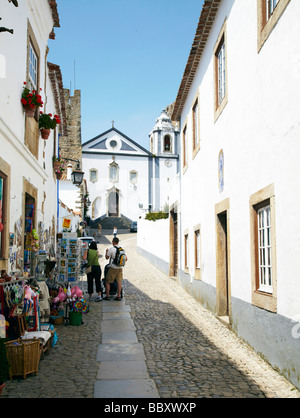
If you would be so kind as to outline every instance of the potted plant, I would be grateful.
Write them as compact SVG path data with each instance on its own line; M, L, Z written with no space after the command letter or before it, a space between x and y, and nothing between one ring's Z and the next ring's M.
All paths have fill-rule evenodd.
M6 379L7 381L9 377L9 364L7 359L5 343L5 339L1 338L0 339L0 394L1 396L2 391L5 386Z
M41 97L35 90L31 90L27 87L27 83L25 81L24 84L21 100L25 113L28 117L33 117L37 108L43 106L43 102Z
M47 114L42 112L40 112L39 122L39 126L41 133L42 138L44 139L48 139L49 137L50 131L51 129L55 129L56 125L60 123L60 118L56 115L53 116L51 113Z
M53 157L53 167L57 178L59 181L62 177L63 172L65 171L65 167L66 161L61 158L62 157Z

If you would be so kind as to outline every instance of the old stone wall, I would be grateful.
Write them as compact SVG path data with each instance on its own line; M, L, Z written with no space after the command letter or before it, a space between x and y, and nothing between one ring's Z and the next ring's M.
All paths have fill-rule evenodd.
M65 103L67 122L68 127L67 130L67 136L62 136L59 140L60 154L64 157L66 157L80 161L80 169L82 166L82 161L81 138L81 90L74 90L74 96L70 96L70 89L64 89ZM74 168L76 168L76 163L71 161L70 162Z

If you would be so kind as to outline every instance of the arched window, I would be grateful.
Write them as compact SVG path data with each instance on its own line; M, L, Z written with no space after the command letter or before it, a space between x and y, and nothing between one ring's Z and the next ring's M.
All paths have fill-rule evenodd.
M111 182L115 182L114 183L119 181L119 166L114 162L110 164L109 169L109 178Z
M171 152L171 139L170 135L166 135L164 138L164 152Z

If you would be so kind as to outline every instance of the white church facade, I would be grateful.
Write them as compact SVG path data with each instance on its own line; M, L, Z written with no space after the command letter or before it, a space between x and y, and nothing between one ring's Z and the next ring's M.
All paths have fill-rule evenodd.
M164 210L168 204L169 196L168 184L177 176L179 167L178 144L177 137L179 133L174 127L167 113L163 111L150 135L150 144L151 152L147 150L113 126L108 130L86 142L82 146L82 162L91 204L89 215L92 220L100 220L109 217L122 217L132 221L137 221L147 211L157 211Z

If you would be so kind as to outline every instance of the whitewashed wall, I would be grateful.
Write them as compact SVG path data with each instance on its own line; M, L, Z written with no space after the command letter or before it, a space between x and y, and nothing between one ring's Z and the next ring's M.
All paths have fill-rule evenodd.
M138 222L137 245L137 251L150 261L158 268L167 274L169 273L169 219L163 219L155 221L149 221L141 218Z
M60 204L59 207L59 223L58 232L62 232L63 230L63 218L67 218L71 220L71 226L70 228L72 233L76 233L79 228L79 224L81 221L81 217L65 206Z
M39 155L37 160L24 144L25 124L25 116L21 102L21 97L23 89L23 83L26 79L27 53L27 24L29 20L40 49L40 62L39 60L41 95L46 106L42 110L56 114L52 88L47 76L46 62L45 58L49 36L53 26L52 14L48 2L44 0L18 1L19 7L17 8L7 1L1 2L1 25L14 29L14 34L6 33L1 33L0 40L0 156L11 167L11 175L10 180L11 186L9 231L13 232L16 221L22 217L23 187L23 179L25 179L38 191L36 213L37 226L41 221L44 225L44 229L48 229L52 224L53 216L56 220L57 205L56 186L56 179L53 175L52 160L54 146L53 130L47 142L39 137Z
M87 188L89 192L89 198L93 205L96 199L97 212L96 216L102 216L107 214L108 206L107 208L108 191L115 185L116 189L120 190L119 200L120 210L121 214L135 221L144 213L139 207L139 203L148 208L148 159L145 157L116 156L115 162L119 165L119 181L114 184L109 180L109 166L113 161L111 155L89 155L85 153L82 160L83 169L87 183ZM138 174L138 180L135 188L129 181L129 174L131 170L136 170ZM98 170L98 181L94 183L90 182L89 171L94 168ZM91 207L88 215L92 216Z
M300 286L295 278L299 276L300 230L299 208L300 142L299 96L300 92L300 27L298 23L300 12L300 2L291 1L261 50L257 53L257 2L250 0L239 1L230 0L222 2L184 107L181 118L181 128L187 121L188 167L181 177L181 206L180 231L181 237L188 232L192 237L194 225L201 224L202 272L202 282L192 282L188 289L192 293L196 290L207 300L210 308L216 312L216 232L215 205L228 198L230 202L230 258L232 318L234 330L272 364L284 373L298 386L300 381L299 356L297 349L299 341L292 333L294 317L299 319ZM251 271L250 221L249 200L251 195L270 185L274 184L275 196L276 246L277 256L276 264L277 272L277 314L252 306ZM227 19L227 48L228 102L218 119L214 121L214 48L225 19ZM192 105L199 90L201 149L193 160L192 156ZM218 185L218 158L221 148L224 154L224 190L220 191ZM184 273L184 247L181 239L180 279L184 287L192 278ZM193 263L194 247L190 239L190 267Z

